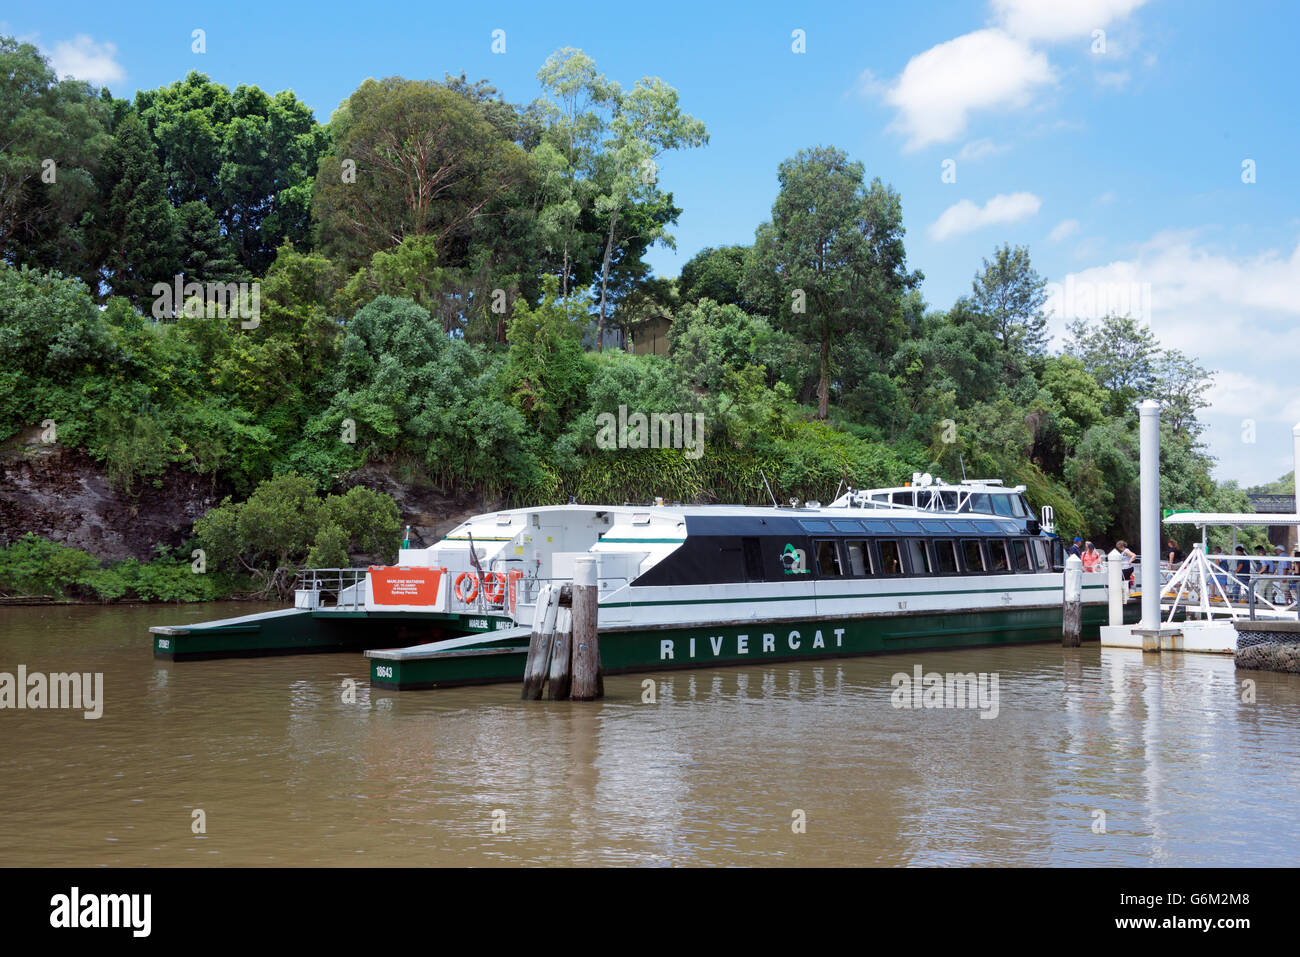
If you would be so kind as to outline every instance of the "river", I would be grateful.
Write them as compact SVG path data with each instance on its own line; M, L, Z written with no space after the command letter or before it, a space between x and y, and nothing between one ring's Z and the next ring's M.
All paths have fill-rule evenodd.
M103 717L89 721L77 710L0 710L0 865L762 865L1295 865L1300 857L1294 802L1300 790L1300 676L1236 672L1231 658L1042 645L610 677L603 702L521 702L517 685L402 692L371 692L365 658L350 654L173 663L152 658L147 627L250 613L265 606L0 607L0 672L103 672ZM997 675L997 710L893 707L894 674L925 671ZM654 680L654 703L644 702L646 677Z

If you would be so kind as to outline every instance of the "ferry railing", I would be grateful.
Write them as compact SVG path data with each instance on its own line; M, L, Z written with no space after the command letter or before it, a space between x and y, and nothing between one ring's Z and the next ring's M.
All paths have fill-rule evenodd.
M1166 621L1171 622L1179 608L1194 610L1208 620L1213 620L1216 612L1235 621L1244 613L1254 620L1260 602L1275 616L1289 617L1297 612L1297 597L1300 592L1300 558L1257 555L1207 553L1199 542L1169 581L1161 586L1161 602L1172 597ZM1288 574L1268 575L1252 570L1262 563L1287 566ZM1270 596L1259 594L1259 582L1277 582ZM1245 578L1240 577L1236 569L1242 562L1250 566Z
M368 573L368 568L305 568L298 570L294 588L296 607L313 608L332 607L326 604L326 599L332 599L334 608L356 610L364 608L365 596L364 582ZM350 588L352 592L344 598Z

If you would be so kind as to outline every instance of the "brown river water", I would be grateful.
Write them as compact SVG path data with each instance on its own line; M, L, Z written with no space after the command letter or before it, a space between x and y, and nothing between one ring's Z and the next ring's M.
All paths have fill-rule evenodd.
M600 703L521 702L517 684L403 693L371 691L365 658L352 654L173 663L152 658L147 627L251 613L261 606L0 607L0 672L103 672L103 715L92 721L76 710L0 710L0 865L653 865L1294 865L1300 862L1300 676L1236 672L1231 658L1041 645L610 677ZM893 707L894 674L981 672L997 676L997 710ZM656 680L656 702L643 703L644 678ZM356 681L355 702L344 701L345 680ZM204 814L205 833L194 833L195 810ZM1245 677L1255 681L1253 702L1241 689Z

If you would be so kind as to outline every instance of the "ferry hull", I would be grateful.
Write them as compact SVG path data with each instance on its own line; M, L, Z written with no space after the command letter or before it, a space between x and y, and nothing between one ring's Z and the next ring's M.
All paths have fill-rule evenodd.
M178 661L364 651L369 649L405 647L490 630L495 620L482 616L448 615L297 609L286 609L241 617L181 626L151 627L154 657Z
M967 612L885 615L855 618L794 620L616 630L601 628L600 637L601 664L607 674L654 672L800 660L811 660L964 648L994 647L1061 640L1061 607L1057 605ZM476 647L441 650L369 651L372 687L402 690L521 681L528 647L526 635L514 634L493 640L488 637ZM1108 612L1105 605L1091 604L1082 608L1083 636L1095 640ZM1139 608L1126 606L1126 617L1137 618Z

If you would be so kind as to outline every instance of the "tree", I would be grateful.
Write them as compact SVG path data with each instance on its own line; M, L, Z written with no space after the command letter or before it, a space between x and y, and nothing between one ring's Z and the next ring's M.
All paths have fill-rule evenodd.
M597 239L580 228L582 214L594 204L596 187L592 178L609 115L621 97L619 86L596 71L595 61L578 49L567 47L549 56L537 75L549 99L539 100L535 107L547 125L533 154L541 180L542 205L538 216L542 239L549 251L560 254L560 295L567 298L573 281L576 286L590 281L590 276L578 271Z
M113 295L125 296L140 308L156 282L170 282L179 263L172 212L166 193L164 178L143 125L134 113L127 113L114 132L112 144L105 157L102 177L103 217L96 227L98 253L102 277Z
M1210 405L1205 396L1212 384L1213 376L1180 350L1162 350L1157 360L1155 368L1155 396L1161 404L1161 420L1170 426L1175 434L1186 435L1194 440L1203 431L1204 425L1197 420L1198 412Z
M165 87L137 92L135 107L155 143L167 181L168 194L174 206L200 201L212 209L240 264L259 276L273 260L280 245L286 241L305 247L310 241L310 207L312 179L328 141L327 131L314 119L311 109L287 90L270 95L255 86L241 85L232 90L193 70L182 80Z
M376 252L393 248L408 236L429 236L440 261L448 265L458 265L447 252L470 232L472 226L528 174L527 155L485 117L473 98L432 81L411 81L396 77L378 81L368 78L336 112L330 123L335 145L316 173L313 207L326 253L348 265L362 265ZM349 176L345 164L354 164L356 177Z
M91 282L94 269L75 227L96 200L94 178L109 140L106 128L111 116L111 100L96 97L91 85L73 80L58 81L55 73L33 45L0 36L0 261L56 268Z
M683 302L694 303L706 298L723 305L729 304L747 308L743 291L744 265L748 247L740 244L716 247L705 247L682 266L679 281L679 293Z
M1130 412L1135 401L1152 393L1156 380L1156 364L1159 348L1149 328L1133 318L1108 315L1095 326L1086 319L1077 319L1067 326L1070 337L1065 352L1080 359L1090 374L1111 393L1108 411L1111 415L1124 415Z
M1027 248L1018 246L1013 249L1007 243L996 250L993 261L984 258L982 268L973 281L973 302L975 310L987 317L1004 350L1009 353L1015 351L1030 355L1040 355L1045 352L1047 343L1046 318L1041 309L1047 298L1044 290L1046 283L1032 267Z
M897 298L920 281L920 273L906 273L900 202L897 193L876 179L867 188L862 163L851 160L837 148L805 149L779 165L780 188L769 222L760 226L745 268L745 287L751 298L769 305L778 322L816 349L818 360L818 418L827 418L833 369L832 350L837 340L851 332L877 337L897 313Z
M595 205L595 213L608 221L601 268L597 331L597 350L602 349L613 257L616 251L634 236L642 236L648 244L657 241L673 242L670 235L650 215L627 229L628 210L639 202L650 202L656 198L657 160L665 151L703 145L708 142L708 134L702 122L680 111L678 92L657 78L640 79L630 93L620 96L609 126L610 134L604 142L605 151L598 159L597 179L600 189Z

